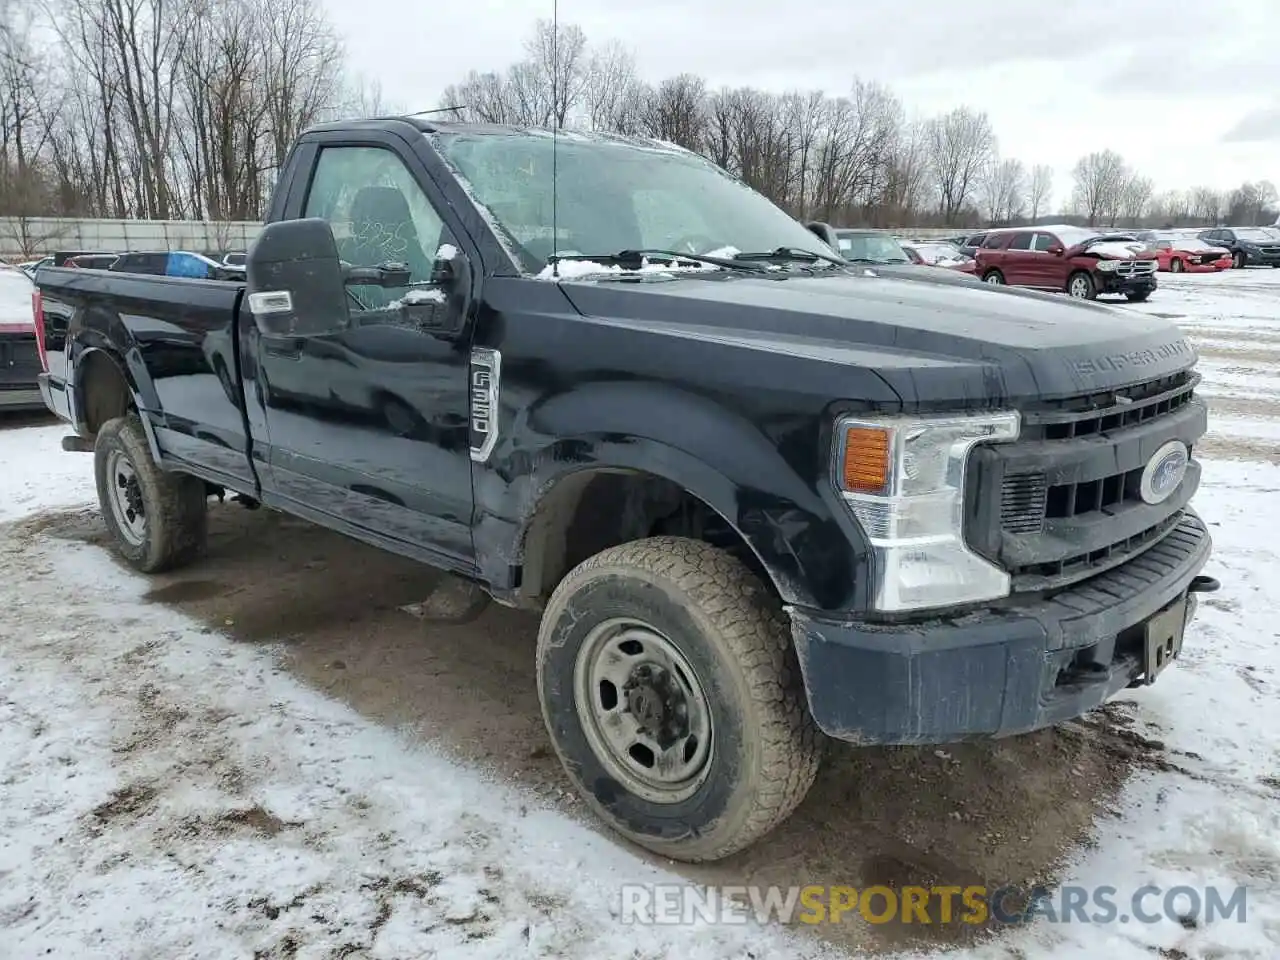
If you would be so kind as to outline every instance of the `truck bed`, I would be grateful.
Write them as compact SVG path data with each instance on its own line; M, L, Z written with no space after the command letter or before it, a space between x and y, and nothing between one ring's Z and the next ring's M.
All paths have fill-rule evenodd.
M41 377L41 389L53 410L87 436L94 400L77 392L82 372L89 363L110 362L119 366L162 463L179 467L196 467L198 473L248 493L257 487L249 461L248 431L241 394L236 336L244 283L43 267L35 278L42 297L44 343L49 371Z

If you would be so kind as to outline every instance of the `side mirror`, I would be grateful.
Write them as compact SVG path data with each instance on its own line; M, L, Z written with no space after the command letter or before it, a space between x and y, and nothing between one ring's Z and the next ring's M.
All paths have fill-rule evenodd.
M839 243L838 238L834 230L829 224L818 221L814 221L806 224L806 228L812 232L835 252L839 255Z
M332 332L347 328L350 319L344 273L330 225L321 218L277 221L265 225L248 253L246 265L246 302L261 332L268 335L301 336Z
M1053 244L1046 249L1048 253L1055 256L1062 256L1065 252L1064 247L1059 244Z

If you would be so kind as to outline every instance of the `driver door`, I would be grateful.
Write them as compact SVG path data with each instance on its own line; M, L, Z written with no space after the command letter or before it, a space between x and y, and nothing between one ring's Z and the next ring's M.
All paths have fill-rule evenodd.
M410 151L398 149L395 137L384 144L321 142L301 205L292 216L323 219L331 225L341 259L354 267L372 268L394 263L408 265L411 286L389 289L370 283L347 285L347 318L285 337L259 333L255 353L262 416L268 441L266 459L275 491L296 513L328 515L357 535L372 534L429 554L444 566L465 570L474 560L470 530L472 500L467 391L469 336L441 332L469 328L443 318L467 315L469 290L456 289L446 293L430 284L437 250L456 239L439 212L434 187Z

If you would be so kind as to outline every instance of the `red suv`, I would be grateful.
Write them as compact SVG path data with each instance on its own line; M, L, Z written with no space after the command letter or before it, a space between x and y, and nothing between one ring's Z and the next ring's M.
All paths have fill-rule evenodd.
M1128 234L1107 234L1088 228L1069 226L1054 226L1029 229L1007 229L991 231L976 251L977 273L986 283L1005 284L1065 292L1074 297L1091 300L1102 294L1122 295L1131 302L1144 302L1157 287L1157 263L1147 244Z

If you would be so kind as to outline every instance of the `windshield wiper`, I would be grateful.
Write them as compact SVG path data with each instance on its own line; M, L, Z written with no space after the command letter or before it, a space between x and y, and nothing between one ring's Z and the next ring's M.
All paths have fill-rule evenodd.
M734 260L747 261L770 261L783 260L805 262L814 262L822 260L838 265L843 265L851 261L832 255L800 248L783 246L767 252L757 252L739 253L734 256Z
M568 254L554 255L546 260L549 266L566 261L583 261L618 266L624 269L640 269L644 262L668 262L672 264L682 260L695 264L705 264L730 269L758 272L763 268L731 259L656 249L640 249L638 250L625 250L610 254Z

